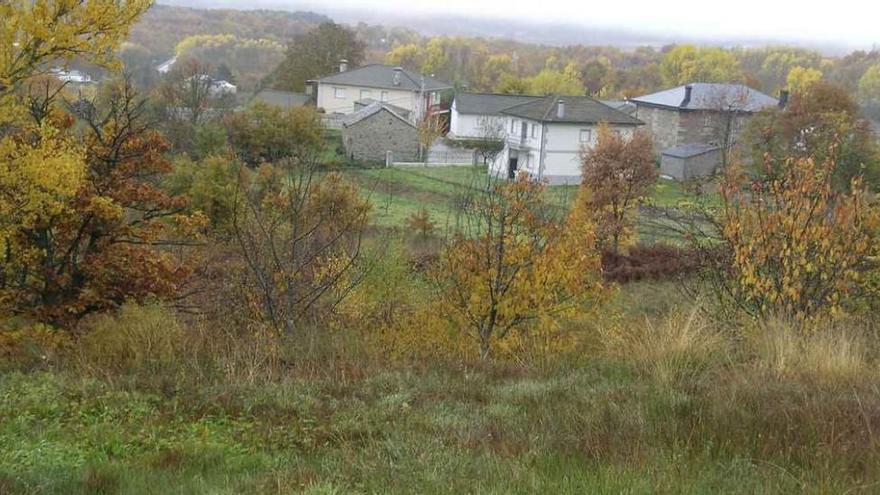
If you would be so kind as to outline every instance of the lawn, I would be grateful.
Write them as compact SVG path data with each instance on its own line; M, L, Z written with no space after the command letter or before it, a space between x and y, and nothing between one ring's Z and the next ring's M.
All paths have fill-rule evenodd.
M492 179L487 175L485 167L401 167L362 169L356 168L346 169L346 173L357 183L374 204L373 219L376 224L385 227L403 227L410 216L424 208L441 228L454 225L457 212L456 203L477 188L485 187ZM680 183L666 179L659 179L649 202L656 206L674 208L695 198ZM548 199L555 204L567 209L577 192L577 186L561 186L548 186ZM644 241L668 240L668 234L657 227L655 221L638 226L640 234Z

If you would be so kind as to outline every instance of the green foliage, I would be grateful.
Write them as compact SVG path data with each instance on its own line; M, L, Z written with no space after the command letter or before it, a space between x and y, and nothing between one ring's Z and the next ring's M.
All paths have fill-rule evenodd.
M359 66L364 59L365 47L352 31L343 26L327 22L302 35L295 37L288 47L284 59L270 77L272 86L278 89L303 92L306 81L330 74L338 70L339 61L345 59L353 67Z
M229 116L225 121L229 131L229 142L238 159L249 165L254 166L264 162L273 162L287 158L305 159L319 153L323 146L323 128L320 121L320 117L313 108L303 107L284 109L279 107L257 102L245 110Z
M220 156L211 156L201 161L194 161L184 157L175 161L173 173L166 179L166 186L173 194L187 197L187 208L193 212L201 212L207 216L214 231L229 233L232 226L235 204L235 196L239 181L239 174L249 174L248 170L230 159ZM249 179L244 179L246 184Z
M698 47L691 45L678 45L665 54L659 66L660 75L667 86L673 86L695 82L728 82L740 80L742 76L739 67L739 62L732 52L720 48L710 47Z

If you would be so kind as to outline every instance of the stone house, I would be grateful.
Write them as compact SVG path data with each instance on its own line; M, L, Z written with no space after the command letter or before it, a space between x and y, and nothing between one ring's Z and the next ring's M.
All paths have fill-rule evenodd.
M636 107L634 116L645 123L653 139L655 152L659 154L663 151L677 146L696 143L709 144L729 149L735 144L751 115L765 108L781 104L777 99L741 84L711 83L694 83L635 98L630 100Z
M375 102L346 117L342 125L342 136L343 144L347 156L353 160L376 161L385 162L390 151L392 161L416 161L419 149L418 131L412 122L399 114L392 106L379 102Z

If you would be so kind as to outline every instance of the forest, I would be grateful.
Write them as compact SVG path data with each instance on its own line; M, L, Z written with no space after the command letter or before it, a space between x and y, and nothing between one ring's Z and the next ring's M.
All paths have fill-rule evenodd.
M476 38L426 38L406 29L337 25L313 14L192 10L151 5L151 0L0 2L0 127L0 494L298 493L467 493L800 494L875 493L880 485L880 187L880 143L866 115L880 99L880 52L856 52L838 59L791 46L748 49L679 45L660 48L552 47ZM469 90L617 98L691 81L741 81L770 93L789 89L790 101L755 113L722 170L710 177L678 182L660 176L650 134L624 135L599 122L595 145L579 151L580 184L553 185L522 175L512 181L491 175L484 160L458 167L390 166L354 160L314 106L241 105L233 95L211 91L211 73L253 88L294 89L337 64L342 55L354 64L381 61L436 75ZM100 81L78 86L57 78L57 66L100 68ZM167 75L155 75L155 64L175 55L180 59Z

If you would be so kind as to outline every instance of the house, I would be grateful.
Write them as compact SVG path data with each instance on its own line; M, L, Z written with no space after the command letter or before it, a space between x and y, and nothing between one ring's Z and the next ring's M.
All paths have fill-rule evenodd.
M177 61L177 57L172 57L156 67L157 72L164 75L170 72Z
M506 118L501 112L506 109L524 103L539 100L543 97L537 96L479 93L457 93L453 100L450 111L450 129L447 137L454 139L484 139L504 136L504 122Z
M780 104L779 100L741 84L715 83L693 83L630 99L636 108L634 116L645 123L652 136L655 151L659 153L670 148L693 143L711 144L730 147L735 143L749 117L762 109Z
M414 124L407 118L399 114L393 106L382 102L375 102L345 117L342 123L342 140L347 156L354 160L377 161L385 162L389 159L396 161L416 161L419 149L418 132Z
M213 80L213 78L210 82L209 91L214 96L232 95L236 94L237 90L237 86L227 81L223 80Z
M68 71L60 68L55 68L50 71L52 75L62 82L70 83L85 84L91 83L92 79L90 75L78 70L72 70Z
M448 112L443 107L441 101L441 93L452 90L452 86L428 76L419 75L400 67L379 64L375 64L349 69L347 61L340 61L339 72L310 82L311 91L316 95L316 103L318 108L328 114L351 114L357 111L355 102L367 99L372 99L397 106L411 113L410 122L417 122L423 119L425 115Z
M520 173L526 173L540 180L546 180L552 183L579 183L581 179L580 162L580 151L594 147L598 138L598 126L602 123L609 125L614 132L630 137L643 122L632 116L603 104L587 96L547 96L506 108L500 112L504 118L505 139L506 144L503 150L490 166L490 174L514 178Z
M664 176L681 181L713 175L722 163L722 151L720 147L709 144L693 143L678 146L664 150L661 154L660 173Z

